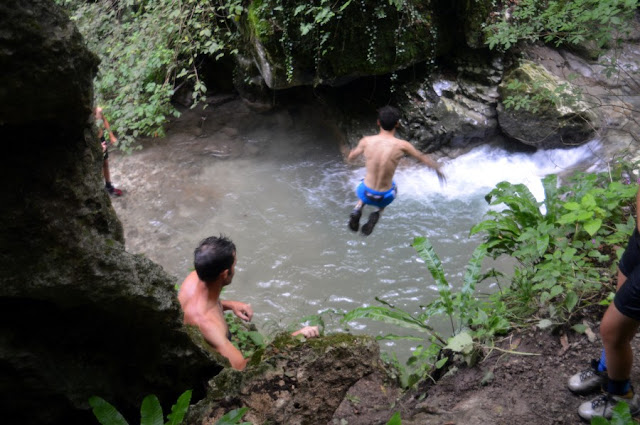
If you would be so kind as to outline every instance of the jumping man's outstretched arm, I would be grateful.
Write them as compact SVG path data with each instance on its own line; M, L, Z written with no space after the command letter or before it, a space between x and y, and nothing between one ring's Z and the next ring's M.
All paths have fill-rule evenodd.
M426 154L422 153L415 148L411 143L407 142L403 145L403 151L407 154L417 159L435 171L441 184L442 185L446 184L446 177L440 168L440 164L439 164Z

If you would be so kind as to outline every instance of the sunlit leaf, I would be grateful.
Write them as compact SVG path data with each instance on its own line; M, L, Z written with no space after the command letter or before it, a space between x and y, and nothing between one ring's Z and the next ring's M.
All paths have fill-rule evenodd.
M389 420L386 424L387 425L402 425L401 417L400 412L396 412Z
M158 399L155 395L147 395L143 400L141 407L141 425L164 425L164 420L163 415L162 408Z
M181 394L177 401L172 407L171 413L168 416L169 421L165 425L178 425L182 423L186 414L188 410L191 399L192 394L192 390L188 390Z
M89 403L96 418L103 425L128 425L128 423L120 413L109 403L105 400L97 396L94 396L89 399Z

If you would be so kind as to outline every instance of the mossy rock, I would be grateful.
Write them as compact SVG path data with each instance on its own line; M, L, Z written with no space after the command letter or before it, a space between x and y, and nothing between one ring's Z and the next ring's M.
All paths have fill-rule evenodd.
M316 84L339 85L360 76L385 74L434 58L438 36L433 22L433 13L426 1L408 1L408 6L399 11L387 2L352 2L343 10L339 11L339 4L323 11L319 9L311 10L312 6L298 1L284 7L274 0L258 0L250 3L244 26L247 38L266 84L271 88L284 88L301 85ZM335 15L323 24L315 22L325 12Z
M227 368L209 382L209 390L206 398L191 408L185 423L200 424L204 418L215 421L227 412L245 406L251 408L244 419L254 423L330 423L331 419L351 388L362 379L373 375L381 377L381 381L390 388L397 388L397 384L388 375L380 359L379 346L373 337L338 333L308 340L301 337L292 337L287 334L278 335L273 342L262 351L255 354L260 359L253 359L243 372Z
M522 60L519 65L506 73L499 88L502 101L498 108L500 127L505 134L526 144L539 148L554 148L575 146L590 140L599 126L599 118L590 106L581 100L580 93L569 81L562 80L548 71L542 66L530 61ZM505 102L510 98L522 101L518 108L505 106Z

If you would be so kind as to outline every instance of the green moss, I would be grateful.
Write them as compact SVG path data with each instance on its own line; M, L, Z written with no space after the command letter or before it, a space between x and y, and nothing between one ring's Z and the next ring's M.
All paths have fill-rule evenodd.
M357 336L347 333L339 333L327 335L319 338L307 339L299 337L293 337L288 334L284 333L278 335L274 340L271 346L279 352L290 350L291 348L303 345L312 348L318 355L324 352L330 347L354 345L360 345L369 341L374 341L371 337L365 336Z
M213 378L213 384L207 398L210 400L218 400L224 398L231 398L239 394L246 383L260 377L273 370L273 366L268 363L264 362L252 367L248 367L243 371L236 370L230 367L226 367L222 372Z
M499 87L502 98L513 97L526 97L531 99L531 106L537 110L539 114L544 114L557 108L550 97L544 95L544 93L555 93L562 82L548 72L544 67L535 63L528 61L522 61L518 67L506 73L500 86ZM515 81L519 81L517 87L510 87L509 84Z
M286 332L278 335L266 349L256 351L245 370L240 372L228 366L212 380L214 384L208 398L212 400L233 397L238 394L247 383L268 374L283 375L287 372L276 367L278 361L288 358L288 353L302 349L307 350L311 349L317 356L323 355L328 349L343 348L342 352L336 349L335 354L339 357L346 357L351 355L352 351L349 347L365 345L371 343L375 344L375 340L368 336L357 336L346 333L339 333L327 335L319 338L307 339L292 336Z
M263 41L267 37L272 36L274 32L273 27L268 20L263 18L262 13L265 6L263 0L254 0L249 5L247 11L247 20L252 36L259 40Z

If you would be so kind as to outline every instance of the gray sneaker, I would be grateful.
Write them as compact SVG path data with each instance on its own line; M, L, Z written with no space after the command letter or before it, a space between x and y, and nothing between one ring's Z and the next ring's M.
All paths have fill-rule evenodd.
M598 364L598 360L592 360L591 367L580 372L570 377L568 381L568 387L572 392L582 394L600 390L607 381L607 376L606 372L598 372L597 368Z
M609 419L612 417L612 409L616 406L618 402L625 402L629 407L632 417L640 413L640 397L631 391L630 390L631 396L620 396L607 393L601 395L590 401L584 403L579 406L578 413L580 417L588 421L590 421L592 417L599 416Z

